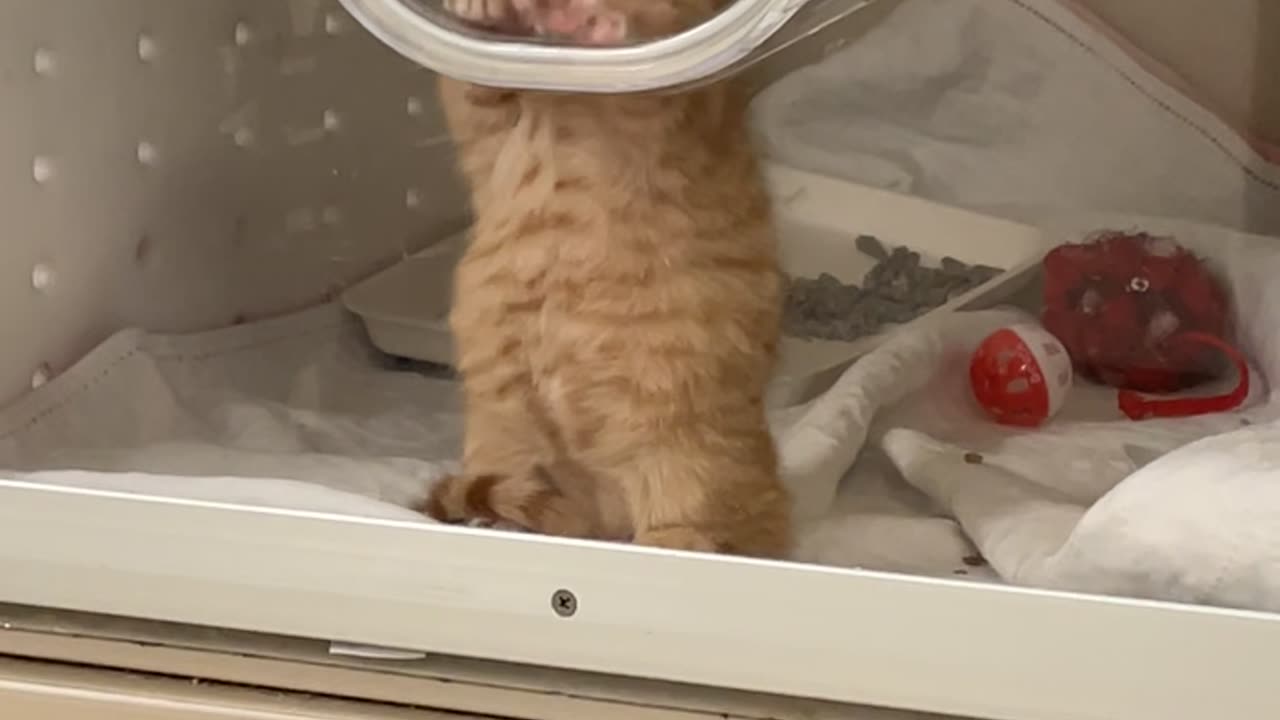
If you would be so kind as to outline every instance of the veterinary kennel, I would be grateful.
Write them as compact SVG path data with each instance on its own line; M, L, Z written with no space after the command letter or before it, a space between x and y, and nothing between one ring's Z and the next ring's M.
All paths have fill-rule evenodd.
M739 0L712 21L674 37L624 49L572 48L495 39L447 20L434 0L3 0L0 4L0 349L0 718L276 719L293 718L749 719L1260 720L1280 715L1280 406L1268 382L1280 374L1280 145L1280 6L1263 0ZM784 475L796 498L797 557L784 564L436 525L412 509L458 456L459 416L446 327L450 269L469 218L434 94L433 70L496 85L583 92L661 90L738 73L755 91L751 116L776 204L784 265L789 275L858 284L876 262L863 240L993 271L910 319L859 338L789 339L770 398ZM1247 393L1211 414L1133 421L1119 412L1116 389L1042 372L1056 414L1036 430L1002 427L974 401L967 365L993 330L1036 327L1047 252L1109 231L1173 238L1225 286L1231 331L1223 338L1249 365L1188 392L1198 399L1250 382Z

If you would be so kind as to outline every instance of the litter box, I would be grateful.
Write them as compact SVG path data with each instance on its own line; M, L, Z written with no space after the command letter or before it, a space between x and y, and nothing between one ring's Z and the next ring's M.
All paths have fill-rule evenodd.
M922 266L935 267L947 256L971 265L987 265L1005 270L997 276L904 323L886 325L877 332L849 341L783 337L778 369L767 394L771 407L786 407L806 402L828 388L849 364L899 330L940 321L953 312L991 307L1009 299L1030 282L1048 246L1045 237L1035 228L891 192L769 163L764 171L775 205L783 270L793 277L815 277L827 273L846 283L859 283L876 262L854 245L859 235L873 235L887 248L905 247L920 254ZM391 355L445 365L452 364L453 348L447 320L451 295L451 273L465 243L465 234L450 236L348 290L343 298L348 309L362 318L376 347Z

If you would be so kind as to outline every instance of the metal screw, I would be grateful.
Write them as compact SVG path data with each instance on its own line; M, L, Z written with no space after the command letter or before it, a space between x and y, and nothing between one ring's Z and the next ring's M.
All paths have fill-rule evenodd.
M567 618L576 614L578 607L578 602L576 597L571 591L562 589L557 591L552 595L551 604L553 609L557 615Z

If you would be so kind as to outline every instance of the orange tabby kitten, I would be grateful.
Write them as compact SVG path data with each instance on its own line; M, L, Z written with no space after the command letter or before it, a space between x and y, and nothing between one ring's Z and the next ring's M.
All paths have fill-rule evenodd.
M445 522L490 521L555 535L622 540L666 548L780 557L788 550L790 500L777 475L775 448L765 420L764 394L778 343L781 288L769 202L746 133L745 101L726 83L677 94L579 95L501 90L441 79L441 99L470 190L475 220L468 248L457 269L451 322L465 394L464 472L433 487L425 512ZM605 45L672 34L712 15L726 0L446 0L446 7L465 19L496 29Z

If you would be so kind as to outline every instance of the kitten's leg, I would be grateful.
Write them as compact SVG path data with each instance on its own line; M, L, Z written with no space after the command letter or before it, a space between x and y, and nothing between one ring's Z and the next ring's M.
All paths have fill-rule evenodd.
M555 461L557 453L550 429L535 410L528 375L519 368L523 359L486 352L499 363L478 363L464 350L459 366L472 369L469 376L463 369L467 403L464 432L463 473L442 479L433 486L422 510L435 520L455 524L476 521L514 525L523 530L575 537L591 537L596 525L590 484ZM476 349L476 343L462 343L463 348Z
M627 494L635 528L634 543L677 550L781 558L791 550L790 500L778 477L772 439L766 435L749 441L737 451L722 447L697 448L680 441L663 446L640 446L632 461L632 473L625 477L623 488Z
M785 557L791 548L790 497L778 477L774 442L762 420L760 429L722 433L717 427L671 427L677 423L654 422L643 430L626 419L653 415L653 407L644 402L628 403L617 392L611 409L594 414L580 405L560 415L566 436L576 440L569 449L604 484L606 496L610 489L621 497L635 544L687 551L736 554L763 557Z
M441 522L460 523L475 520L511 523L528 530L541 530L550 524L571 535L584 532L572 514L560 511L567 501L543 464L555 457L556 442L552 427L539 414L526 347L537 296L513 283L505 266L481 240L473 239L467 253L455 270L455 297L450 317L464 396L464 443L461 474L441 480L433 486L423 510Z
M581 463L568 456L560 433L533 393L529 374L519 374L514 363L488 367L473 367L473 378L468 384L463 474L441 480L432 488L423 511L438 521L457 524L477 520L497 524L510 524L527 531L565 537L607 540L629 540L632 532L623 498ZM524 396L519 401L503 400L514 388ZM466 366L466 352L460 365Z
M535 341L543 299L539 279L545 271L527 255L504 252L503 236L476 229L465 255L454 270L455 294L449 321L455 341L456 361L465 396L463 474L436 483L424 508L428 515L445 522L457 523L475 520L510 523L530 531L577 537L594 537L598 526L592 478L564 458L558 433L542 409L534 384L528 348Z
M427 515L441 522L456 524L477 521L500 525L513 525L525 531L575 538L604 538L609 535L602 519L602 508L598 500L596 481L579 466L563 457L540 414L512 403L492 403L483 410L468 410L463 474L445 478L433 485L423 509Z

